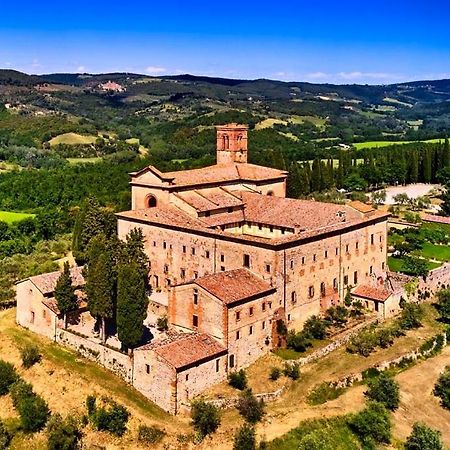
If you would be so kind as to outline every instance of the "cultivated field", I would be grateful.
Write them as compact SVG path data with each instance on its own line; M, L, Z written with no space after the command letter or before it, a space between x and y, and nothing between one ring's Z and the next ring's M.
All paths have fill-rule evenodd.
M34 214L22 213L4 211L0 211L0 221L2 221L10 224L16 222L18 222L27 218L33 217L35 216Z
M98 136L90 135L83 135L76 133L65 133L57 136L53 138L48 142L52 146L60 144L75 145L81 145L92 144L96 142Z
M366 142L356 143L352 144L355 148L359 149L366 148L379 148L388 146L393 145L398 145L412 143L416 141L368 141ZM429 140L421 141L419 142L432 143L439 143L443 142L443 139L431 139Z

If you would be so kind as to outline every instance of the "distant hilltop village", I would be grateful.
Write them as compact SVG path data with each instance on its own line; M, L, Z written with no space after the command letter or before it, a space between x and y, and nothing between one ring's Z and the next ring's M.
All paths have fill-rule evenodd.
M38 275L19 282L17 288L17 321L21 325L66 345L90 350L88 355L121 375L137 389L167 411L176 413L194 397L212 385L226 379L228 373L249 365L262 355L285 343L279 328L300 329L308 318L343 302L348 289L370 309L385 318L399 309L399 292L386 284L387 230L388 214L358 202L340 205L285 198L287 172L248 163L247 126L229 124L217 127L217 164L200 169L164 173L151 166L131 174L132 209L118 214L118 235L121 240L133 229L140 228L145 238L145 250L150 262L148 276L152 288L147 322L154 325L156 318L167 314L169 329L135 350L132 358L101 344L98 339L84 337L77 326L86 328L94 322L85 307L83 288L84 281L80 268L72 268L72 278L80 299L81 321L65 330L54 297L55 286L59 273Z

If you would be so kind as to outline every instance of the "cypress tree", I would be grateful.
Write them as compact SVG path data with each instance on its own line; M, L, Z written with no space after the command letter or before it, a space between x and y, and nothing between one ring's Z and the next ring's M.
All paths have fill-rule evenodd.
M78 305L77 298L75 294L74 288L72 285L72 281L70 273L69 263L65 261L63 270L57 281L56 286L54 291L54 295L57 302L58 309L64 316L64 324L65 330L67 327L67 314L77 309Z
M118 269L117 292L117 327L118 337L123 346L130 348L134 348L141 342L143 334L143 323L146 317L147 312L148 300L146 293L146 288L145 279L142 275L142 267L135 261L130 263L124 263L120 264Z
M432 154L430 149L426 148L424 152L423 167L423 181L426 183L430 183L432 179Z
M86 283L85 289L87 296L88 307L91 315L101 322L101 338L104 343L106 339L106 321L114 317L115 303L115 289L116 281L114 264L110 249L107 243L106 238L103 234L99 234L92 239L89 245L87 254L88 256L88 261L84 271Z
M443 149L443 163L444 167L450 166L450 147L449 140L447 137L444 142Z
M295 199L299 198L301 192L299 167L298 163L295 161L291 163L288 175L287 182L288 196Z
M321 191L322 189L321 163L320 160L316 158L313 162L312 165L311 186L312 191L315 192Z

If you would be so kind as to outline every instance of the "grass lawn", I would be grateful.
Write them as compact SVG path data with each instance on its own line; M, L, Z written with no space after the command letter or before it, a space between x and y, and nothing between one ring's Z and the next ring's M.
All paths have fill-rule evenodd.
M388 265L390 270L394 272L403 272L404 270L404 262L402 258L398 258L390 256L388 258ZM441 266L441 264L433 262L428 261L427 266L428 270L431 270Z
M95 143L99 136L89 135L83 135L76 133L64 133L53 138L48 142L52 146L60 144L76 145L79 144L91 144Z
M352 144L356 149L369 148L379 148L397 144L406 144L411 143L416 141L370 141L366 142L356 143ZM429 140L422 141L420 142L431 143L438 143L443 142L443 139L431 139Z
M305 357L323 347L327 346L332 341L329 339L325 339L321 340L312 340L312 346L308 348L305 352L298 352L292 349L286 348L281 348L274 350L274 354L284 360L294 360Z
M21 213L4 211L0 211L0 220L9 224L21 221L27 218L31 218L35 216L35 214Z
M67 161L71 164L79 164L96 163L100 162L102 159L102 157L89 157L87 158L67 158Z
M446 245L430 244L432 243L425 242L423 245L421 250L417 251L417 254L424 257L428 259L433 259L441 261L450 261L450 246Z

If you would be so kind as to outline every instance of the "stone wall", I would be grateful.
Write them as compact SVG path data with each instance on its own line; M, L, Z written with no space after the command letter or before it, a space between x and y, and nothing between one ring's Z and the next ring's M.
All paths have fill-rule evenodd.
M421 291L422 295L427 292L431 297L440 289L447 286L450 286L450 263L444 263L441 267L431 270L425 280L421 278L419 282L418 291Z
M58 329L56 333L56 342L62 345L70 347L78 351L83 356L103 366L122 378L130 384L133 380L133 361L128 355L121 352L105 346L93 339L78 335L68 330Z

